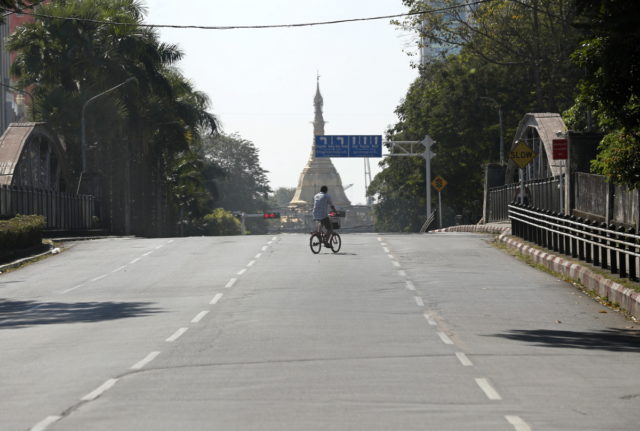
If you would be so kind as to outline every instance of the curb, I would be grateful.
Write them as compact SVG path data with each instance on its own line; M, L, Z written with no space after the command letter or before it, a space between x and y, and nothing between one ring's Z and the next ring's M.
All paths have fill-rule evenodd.
M637 292L601 275L594 272L587 267L570 261L562 257L532 247L518 240L509 237L511 231L510 227L503 228L498 226L482 225L467 225L463 226L453 226L449 228L440 229L432 232L481 232L499 234L498 241L518 249L521 254L532 257L535 262L544 266L571 279L578 281L588 289L596 292L600 297L605 298L610 302L615 304L635 318L640 320L640 292Z
M51 246L50 249L42 253L26 257L6 264L0 265L0 274L9 269L15 268L38 258L51 254L58 254L54 253L55 247Z

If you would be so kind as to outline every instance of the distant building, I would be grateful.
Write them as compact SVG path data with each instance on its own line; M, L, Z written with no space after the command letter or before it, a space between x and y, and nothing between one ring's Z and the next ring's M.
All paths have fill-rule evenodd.
M306 211L310 209L313 205L313 196L319 192L322 185L327 185L329 193L335 206L343 209L352 206L344 191L340 176L332 163L330 158L315 158L315 136L321 136L325 134L324 129L325 123L322 110L323 106L323 99L320 92L318 79L316 95L314 99L315 115L313 124L314 128L314 138L310 157L299 178L298 184L293 198L289 204L289 208Z

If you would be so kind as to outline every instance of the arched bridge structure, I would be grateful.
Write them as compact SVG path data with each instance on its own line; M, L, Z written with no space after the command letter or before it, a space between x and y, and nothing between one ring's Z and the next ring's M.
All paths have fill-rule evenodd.
M527 113L522 119L519 124L511 146L511 150L520 142L524 143L532 149L537 155L533 161L524 169L525 181L551 177L561 175L566 164L565 160L552 160L552 140L566 136L567 128L559 113ZM510 159L506 168L505 184L513 183L518 181L518 166Z
M64 191L66 182L67 174L65 167L65 156L66 150L64 146L46 127L44 123L12 123L0 138L0 185L32 188L53 191Z

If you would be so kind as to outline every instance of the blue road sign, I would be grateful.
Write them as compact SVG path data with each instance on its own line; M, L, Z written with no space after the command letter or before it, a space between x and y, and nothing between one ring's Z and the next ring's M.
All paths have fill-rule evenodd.
M366 157L370 158L377 157L382 157L382 135L322 135L315 137L315 156L319 158L326 157Z

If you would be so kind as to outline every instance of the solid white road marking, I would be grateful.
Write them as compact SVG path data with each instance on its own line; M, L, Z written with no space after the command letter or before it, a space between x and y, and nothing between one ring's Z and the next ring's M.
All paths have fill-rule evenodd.
M104 278L108 276L105 274L102 275L98 276L90 280L90 282L94 282Z
M126 268L126 265L123 265L111 271L113 273L120 271Z
M453 342L445 333L438 331L437 333L440 338L444 344L452 345L454 344Z
M81 400L86 401L91 401L97 398L108 390L115 385L118 379L109 379L104 383L93 391L81 398Z
M42 431L46 430L49 426L61 419L61 416L49 416L31 428L30 431Z
M459 360L463 366L473 366L473 364L465 354L461 352L456 352L456 356Z
M509 415L505 416L505 418L515 429L517 431L531 431L531 427L523 420L518 416L514 416Z
M60 293L67 293L80 288L84 286L84 284L80 284L80 285L75 286L71 288L65 290Z
M130 260L130 264L134 264L138 262L138 261L142 259L140 258L137 258L133 259L131 262Z
M497 392L491 385L486 378L476 378L475 380L478 385L489 399L490 400L502 400L502 398Z
M195 316L191 321L191 323L197 323L209 313L208 309L204 311L202 311Z
M154 351L150 353L145 357L145 358L135 364L130 368L133 370L139 370L156 358L160 353L160 351Z
M184 328L179 328L175 333L165 340L168 342L174 342L188 330L188 328L182 327Z
M406 288L409 290L414 291L416 290L415 286L410 280L406 280L405 282L406 284Z
M424 305L423 299L422 298L418 296L414 296L415 301L418 306L423 307Z
M225 286L225 288L230 288L236 283L237 279L238 278L231 278Z
M249 267L253 266L256 262L257 261L254 260L250 261L247 265L247 267ZM259 258L257 255L256 258Z
M221 293L217 293L212 299L209 304L212 305L214 305L222 298L223 294Z
M262 250L263 252L267 250L268 248L268 246L264 246L261 248L261 252Z
M404 277L408 276L407 275L405 271L403 270L398 270L398 272L399 276Z
M431 318L431 317L428 313L424 313L424 316L427 320L430 326L437 326L437 322Z
M248 270L245 268L237 272L237 275L241 276L242 275Z
M400 263L394 260L393 262L392 260L393 265L397 267L400 267L401 266Z

